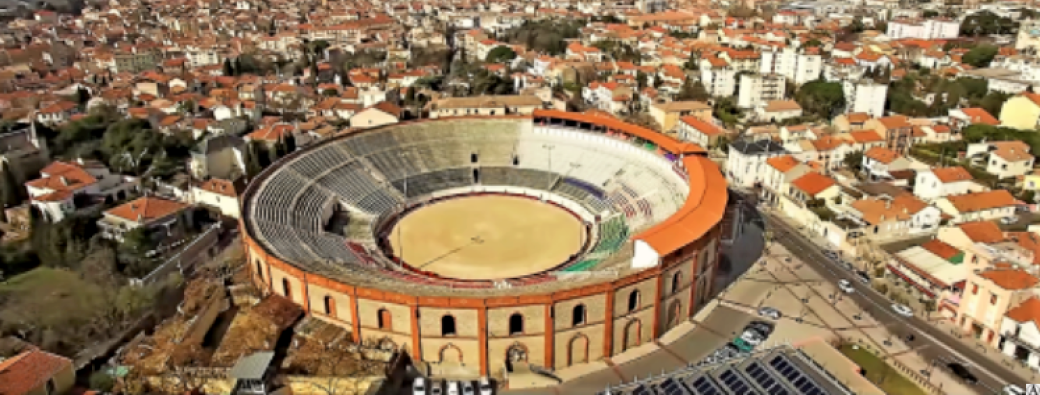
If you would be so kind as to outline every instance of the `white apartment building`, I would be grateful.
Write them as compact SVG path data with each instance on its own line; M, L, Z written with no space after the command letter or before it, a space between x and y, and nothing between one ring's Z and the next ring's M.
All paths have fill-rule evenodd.
M811 81L816 80L822 72L823 66L822 56L818 54L808 54L797 50L793 48L785 48L778 51L763 51L761 55L760 68L759 72L763 74L778 74L799 85Z
M771 140L759 140L755 141L739 140L730 144L726 165L726 177L730 184L741 187L750 188L765 181L769 168L767 160L771 158L780 156L786 153L782 145Z
M1029 20L1020 22L1020 25L1016 39L1015 45L1015 49L1022 50L1030 48L1036 49L1040 49L1040 20Z
M867 80L862 80L855 82L847 81L843 82L843 89L848 107L846 112L853 113L866 113L874 117L880 117L884 115L884 107L887 95L888 85L880 84Z
M1031 82L1040 82L1040 59L1036 59L1035 57L1031 57L1016 55L1001 58L993 62L990 66L992 68L1001 68L1019 72L1015 79Z
M718 97L732 96L735 90L736 80L736 71L728 67L710 67L701 69L701 81L711 95Z
M975 182L972 176L967 170L962 167L952 167L936 168L918 171L916 177L913 190L913 194L919 198L926 201L932 201L946 196L966 194L973 192L980 192L985 188Z
M747 74L742 74L739 83L737 106L745 109L765 107L769 102L783 99L786 86L786 81L785 77L774 74L769 75Z
M891 21L888 25L886 36L894 40L909 38L924 39L928 40L935 39L953 39L959 36L960 25L958 21L938 18L924 21L904 19Z

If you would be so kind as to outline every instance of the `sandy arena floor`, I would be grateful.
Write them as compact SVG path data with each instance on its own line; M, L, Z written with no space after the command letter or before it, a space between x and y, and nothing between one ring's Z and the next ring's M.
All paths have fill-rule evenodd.
M415 210L396 224L391 234L391 244L395 252L413 267L451 278L466 279L493 279L523 276L547 270L560 264L581 247L585 231L580 221L565 210L536 200L505 196L473 196L448 200Z

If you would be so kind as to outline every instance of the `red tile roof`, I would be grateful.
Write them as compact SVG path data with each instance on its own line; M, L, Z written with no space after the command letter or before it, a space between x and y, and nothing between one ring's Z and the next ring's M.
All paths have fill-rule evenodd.
M1034 287L1040 280L1036 277L1021 269L990 269L978 275L987 279L999 286L1007 290L1021 290Z
M989 244L1000 242L1004 240L1004 234L996 223L991 221L978 221L959 224L958 226L965 235L974 242Z
M781 173L785 173L800 163L797 159L790 155L784 155L767 159L766 163L781 172Z
M1006 314L1007 317L1019 323L1033 322L1040 328L1040 300L1035 297L1031 297L1014 308L1010 309Z
M106 211L106 214L113 215L131 221L135 221L143 224L154 220L163 218L187 208L188 205L180 202L149 196L145 196Z
M972 193L946 197L949 201L959 212L963 213L980 211L997 208L1007 207L1015 205L1017 201L1007 190L996 190L992 191Z
M954 167L936 168L931 171L942 183L947 183L973 180L973 176L965 169L959 166Z
M971 123L978 123L996 126L1000 124L1000 121L984 109L980 108L964 108L960 111L969 117Z
M836 185L836 182L831 178L816 172L810 172L797 179L792 182L791 184L808 195L813 197L830 187Z
M66 368L71 369L71 360L57 355L51 354L41 350L33 349L6 360L0 363L0 394L7 395L24 395L42 386L50 379Z

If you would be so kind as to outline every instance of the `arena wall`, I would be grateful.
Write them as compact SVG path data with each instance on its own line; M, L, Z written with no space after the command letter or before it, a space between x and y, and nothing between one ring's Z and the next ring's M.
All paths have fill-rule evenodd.
M286 297L299 304L308 314L348 328L358 342L392 342L394 346L407 350L414 359L432 363L457 360L467 366L477 366L481 375L501 374L511 353L533 364L555 369L607 358L654 340L683 321L691 318L713 293L711 288L718 257L721 217L726 198L725 181L707 158L688 156L682 160L687 171L698 172L690 177L690 198L678 214L634 238L656 255L646 268L623 277L571 288L562 283L558 290L526 293L520 288L505 296L489 292L487 296L451 296L450 288L441 296L424 296L405 282L391 290L370 288L303 271L296 265L271 254L251 235L246 224L249 211L243 210L242 234L254 280L265 293ZM695 145L663 141L658 145L671 152L694 155ZM607 126L653 140L652 132L610 121ZM535 116L565 117L575 122L602 122L569 114L535 112ZM510 321L514 313L523 316L523 330L511 334ZM454 334L444 334L444 317L454 317ZM575 307L580 305L585 319L574 321ZM638 291L638 301L630 306L633 291ZM250 198L248 189L243 198Z

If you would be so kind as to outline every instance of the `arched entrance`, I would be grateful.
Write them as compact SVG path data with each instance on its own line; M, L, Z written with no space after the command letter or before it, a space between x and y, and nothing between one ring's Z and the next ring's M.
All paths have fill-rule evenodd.
M584 334L579 334L570 340L568 351L568 366L572 366L576 364L588 363L589 340Z
M638 319L634 319L626 324L624 331L623 347L621 351L625 351L629 349L640 345L641 339L641 323Z
M669 307L668 312L667 325L668 329L674 328L676 326L680 323L680 318L682 315L682 307L678 300L673 300Z
M454 363L463 363L463 358L461 350L456 346L452 344L447 344L441 348L440 353L440 362L443 363L447 362Z
M518 342L510 346L507 352L507 360L512 363L513 362L526 362L528 359L528 352L527 347L522 344Z

